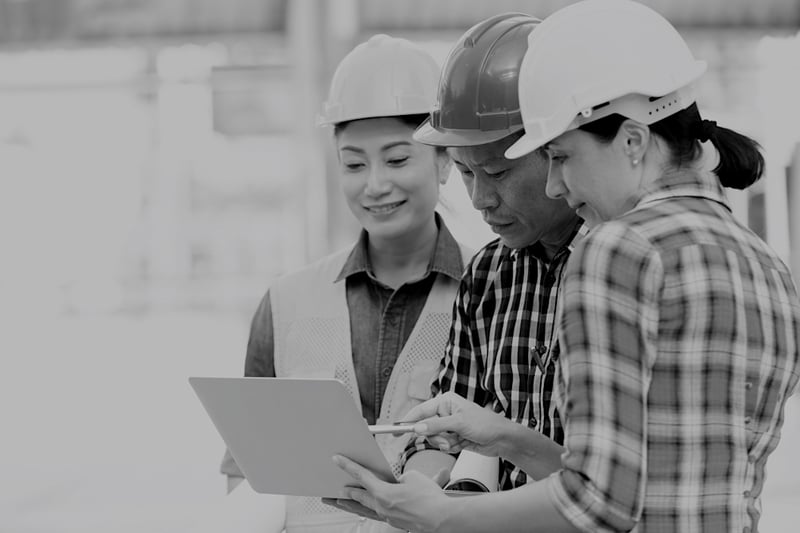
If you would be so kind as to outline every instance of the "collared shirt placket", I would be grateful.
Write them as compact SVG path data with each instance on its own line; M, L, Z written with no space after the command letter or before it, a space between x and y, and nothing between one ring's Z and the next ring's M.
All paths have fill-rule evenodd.
M539 313L535 335L535 344L531 349L532 362L531 367L536 367L538 371L529 373L530 386L529 409L536 411L529 416L533 423L530 427L535 427L539 420L539 431L559 442L563 439L563 432L551 400L557 356L555 329L555 318L557 311L561 273L569 255L569 249L560 250L549 264L542 264L547 268L538 284L539 290ZM534 398L540 398L534 403Z
M375 414L380 413L380 409L383 399L383 395L391 376L397 357L402 349L404 340L402 335L405 324L405 315L408 299L408 288L405 286L393 291L385 305L381 316L378 343L376 353L375 378Z

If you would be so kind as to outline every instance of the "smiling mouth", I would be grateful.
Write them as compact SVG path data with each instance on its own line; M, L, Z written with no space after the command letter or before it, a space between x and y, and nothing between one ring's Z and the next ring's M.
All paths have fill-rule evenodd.
M367 211L373 214L386 214L391 212L397 208L405 203L405 201L400 201L398 202L390 203L372 206L363 206Z

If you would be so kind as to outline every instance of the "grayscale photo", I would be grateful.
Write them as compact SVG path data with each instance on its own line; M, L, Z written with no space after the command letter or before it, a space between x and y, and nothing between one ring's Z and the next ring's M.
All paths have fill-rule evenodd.
M800 0L0 0L0 454L0 533L797 533L800 490L800 122Z

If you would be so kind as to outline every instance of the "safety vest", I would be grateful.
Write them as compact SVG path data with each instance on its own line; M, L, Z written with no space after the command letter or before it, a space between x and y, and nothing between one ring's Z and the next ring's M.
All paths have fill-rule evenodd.
M270 288L274 336L274 363L277 376L332 378L340 380L351 394L360 412L361 404L352 355L349 316L346 299L346 283L344 279L334 283L351 251L347 250L330 256L283 278ZM438 274L417 322L397 360L386 388L377 424L389 424L398 420L414 406L430 397L430 385L436 375L449 333L453 305L458 285L457 280ZM286 533L387 533L400 531L384 523L365 519L323 504L319 498L288 496L286 506ZM407 437L394 437L389 434L376 435L376 440L396 475L400 474L399 458L407 442ZM463 247L462 255L465 265L472 253Z

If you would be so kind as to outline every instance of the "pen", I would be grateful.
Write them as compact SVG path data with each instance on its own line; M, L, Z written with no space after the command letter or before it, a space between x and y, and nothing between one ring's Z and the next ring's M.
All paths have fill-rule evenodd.
M372 434L393 433L404 433L413 432L413 427L416 422L401 422L394 425L389 424L385 425L369 425L368 428Z

